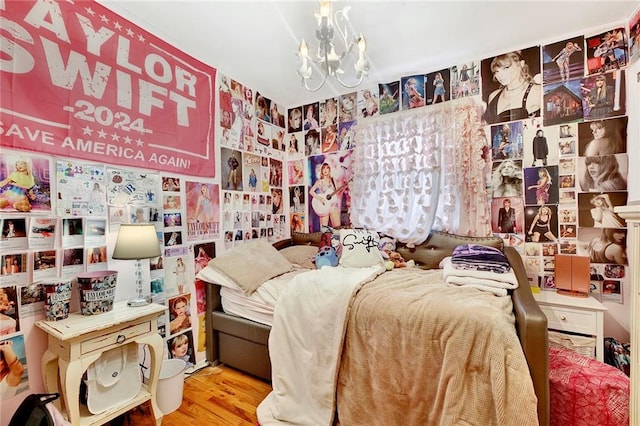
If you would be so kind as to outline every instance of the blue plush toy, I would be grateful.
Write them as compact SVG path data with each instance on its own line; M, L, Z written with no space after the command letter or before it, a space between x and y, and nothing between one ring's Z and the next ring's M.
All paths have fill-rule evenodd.
M321 247L316 255L316 259L315 263L317 270L325 266L338 266L338 257L336 251L333 247L327 246L323 246L325 247Z

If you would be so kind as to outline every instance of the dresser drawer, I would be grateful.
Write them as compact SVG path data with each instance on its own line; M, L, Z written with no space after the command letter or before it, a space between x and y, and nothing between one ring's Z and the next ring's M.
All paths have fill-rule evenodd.
M135 337L148 333L151 329L151 321L145 321L147 322L140 323L112 333L86 340L81 343L81 354L85 354L97 350L110 346L117 346L128 342Z
M575 332L593 335L597 334L597 312L589 311L544 305L539 306L548 319L548 328L552 329Z

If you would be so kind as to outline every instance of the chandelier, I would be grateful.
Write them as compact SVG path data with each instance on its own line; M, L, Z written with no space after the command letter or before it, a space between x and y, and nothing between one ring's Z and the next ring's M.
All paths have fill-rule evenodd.
M369 68L369 63L365 56L366 42L361 33L359 37L349 36L348 17L350 5L332 14L332 0L320 1L320 11L315 13L318 25L316 31L316 37L318 41L317 55L310 58L308 46L303 38L298 51L300 65L297 72L301 79L301 83L307 90L314 92L320 89L326 82L329 76L333 77L343 86L349 88L356 88L367 75ZM341 76L346 73L341 67L343 60L352 56L357 46L357 59L354 66L356 82L351 84L344 81ZM324 74L322 79L316 87L310 87L309 82L312 72L310 62L318 65ZM341 54L335 53L334 36L337 31L339 37L335 37L341 42L343 50Z

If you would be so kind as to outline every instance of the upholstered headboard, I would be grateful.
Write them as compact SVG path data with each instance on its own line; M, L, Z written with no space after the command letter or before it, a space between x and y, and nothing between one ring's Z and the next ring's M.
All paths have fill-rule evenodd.
M292 232L292 240L294 245L312 245L316 246L320 243L323 232L304 233L302 232Z
M426 241L414 247L408 247L404 244L398 242L397 251L407 260L414 260L419 268L424 269L437 269L440 263L445 257L450 256L455 247L462 244L480 244L503 249L503 240L497 237L469 237L451 234L433 230ZM291 240L294 245L319 245L322 234L322 232L307 233L293 232Z
M451 234L433 230L427 240L421 244L414 247L408 247L403 244L398 244L397 250L406 260L413 259L418 267L424 269L434 269L439 268L439 264L445 257L450 256L454 248L462 244L480 244L497 248L503 250L503 240L497 237L469 237Z

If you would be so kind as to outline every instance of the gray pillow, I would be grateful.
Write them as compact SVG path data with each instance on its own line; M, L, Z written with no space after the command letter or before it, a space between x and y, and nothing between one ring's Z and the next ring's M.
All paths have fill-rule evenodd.
M233 280L238 285L245 295L251 295L261 284L270 279L283 274L292 270L293 266L288 260L265 239L258 239L243 244L213 259L209 262L208 267L214 268L223 273Z
M280 253L291 263L302 267L308 269L316 269L315 263L310 259L314 258L318 251L318 247L311 245L294 245L280 250Z

